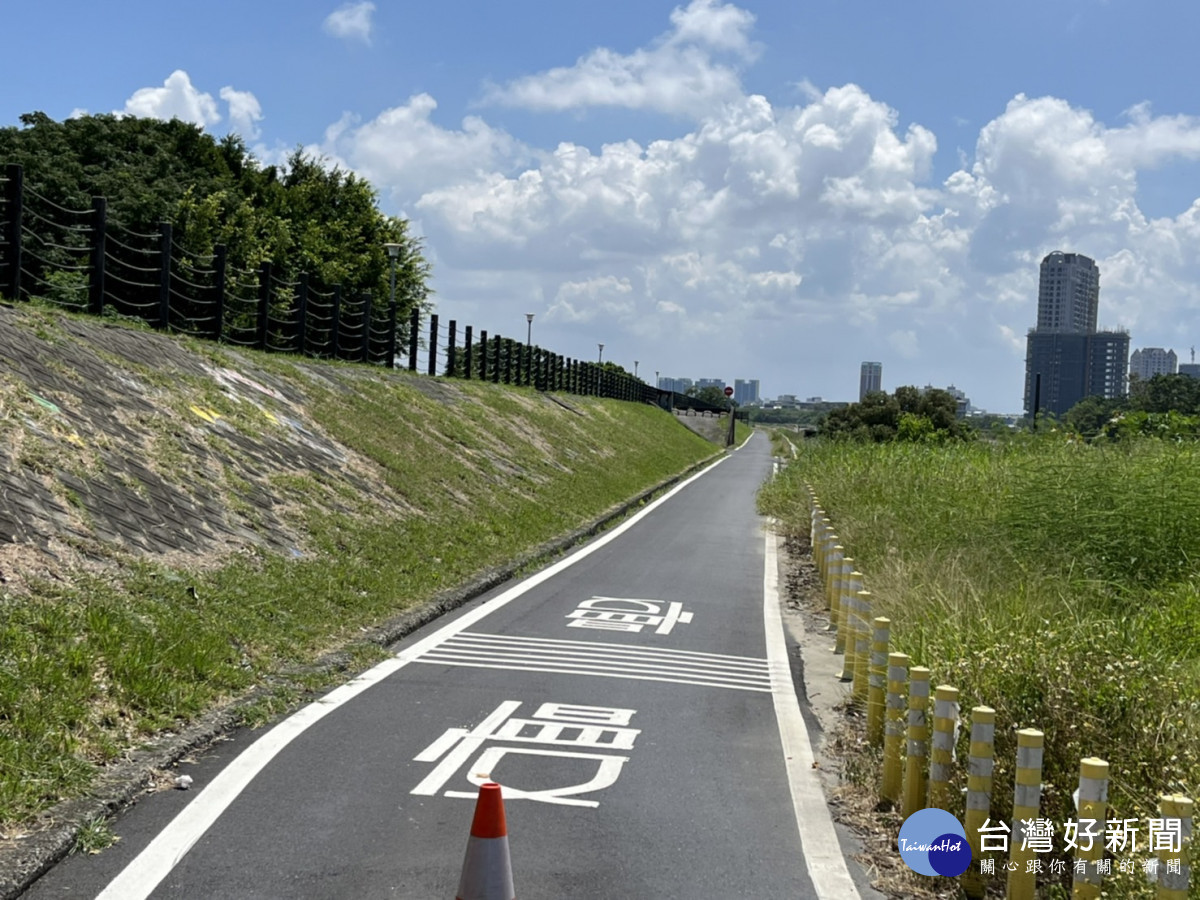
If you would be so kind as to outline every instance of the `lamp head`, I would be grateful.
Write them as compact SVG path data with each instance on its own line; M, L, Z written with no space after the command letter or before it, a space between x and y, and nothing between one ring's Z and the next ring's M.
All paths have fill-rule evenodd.
M398 258L402 244L398 243L389 242L384 244L386 250L389 258L394 259Z

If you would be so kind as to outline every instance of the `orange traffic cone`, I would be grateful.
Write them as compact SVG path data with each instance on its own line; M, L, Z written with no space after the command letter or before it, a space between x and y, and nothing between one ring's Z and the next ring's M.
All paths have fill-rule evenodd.
M456 900L515 900L505 817L500 784L488 782L481 785L467 847Z

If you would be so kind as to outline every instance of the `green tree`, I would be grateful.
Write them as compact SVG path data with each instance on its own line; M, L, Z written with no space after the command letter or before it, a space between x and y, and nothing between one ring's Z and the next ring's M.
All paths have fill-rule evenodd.
M830 437L861 441L887 442L895 440L916 441L936 441L966 439L974 435L968 424L957 418L957 400L945 390L931 389L923 392L912 386L900 386L891 396L885 392L870 392L861 401L830 412L821 424L821 433Z
M402 322L413 307L428 308L430 268L420 239L413 235L407 221L381 213L374 189L363 179L297 149L282 166L263 166L235 134L217 140L190 123L109 115L82 116L58 123L39 111L21 116L22 128L0 128L0 163L22 164L30 211L27 226L39 243L84 248L87 235L61 226L86 224L86 216L72 216L49 208L48 203L80 211L89 210L94 196L107 197L109 226L116 240L135 245L139 235L155 235L162 220L174 223L174 243L183 250L185 264L198 265L220 244L226 245L228 264L252 281L257 265L270 259L275 276L288 283L305 271L320 286L342 285L347 297L370 291L377 304L389 299L391 264L383 244L396 242L401 248L396 267L397 307ZM68 249L47 256L48 266L33 273L45 281L56 267L80 262L79 253Z
M686 391L686 396L693 397L702 402L712 405L719 406L723 408L728 406L728 399L725 397L723 389L713 386L707 386L703 388L697 388L694 384Z

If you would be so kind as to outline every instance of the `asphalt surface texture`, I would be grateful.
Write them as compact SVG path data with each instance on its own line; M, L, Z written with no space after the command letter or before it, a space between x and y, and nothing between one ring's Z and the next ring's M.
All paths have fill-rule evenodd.
M767 659L764 608L765 521L755 512L755 492L772 468L768 441L758 436L643 515L534 576L495 589L395 645L396 656L272 728L234 733L184 768L194 785L146 796L112 825L120 841L97 856L71 856L26 892L28 898L431 898L455 896L479 784L490 779L503 785L512 871L520 898L822 898L811 877L789 781Z

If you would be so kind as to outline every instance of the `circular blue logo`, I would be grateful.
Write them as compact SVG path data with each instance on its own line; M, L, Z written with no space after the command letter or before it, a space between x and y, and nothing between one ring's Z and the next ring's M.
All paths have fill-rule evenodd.
M922 875L956 877L967 870L973 858L972 849L962 825L952 814L940 809L930 808L917 811L907 818L900 829L898 847L903 862L914 871Z

